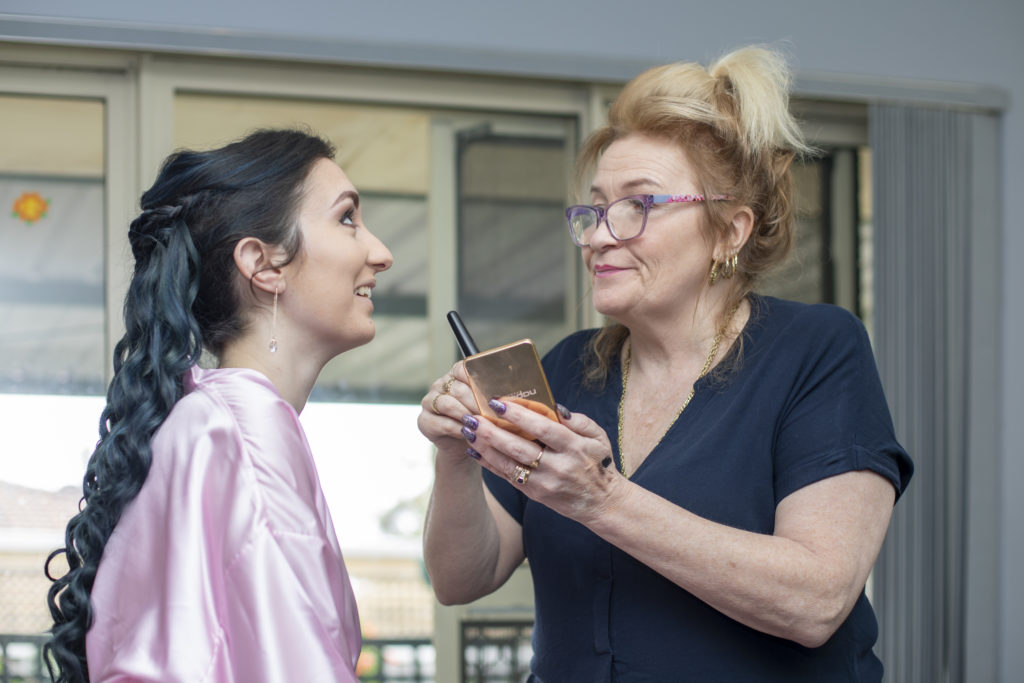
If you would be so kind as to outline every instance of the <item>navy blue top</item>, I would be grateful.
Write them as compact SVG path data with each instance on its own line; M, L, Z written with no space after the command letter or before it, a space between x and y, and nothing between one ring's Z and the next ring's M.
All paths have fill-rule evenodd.
M745 328L742 363L724 380L708 376L698 380L692 401L666 435L630 477L633 482L706 519L756 533L773 534L776 505L788 494L824 478L855 470L871 470L891 481L899 497L914 471L910 458L897 442L866 331L857 317L835 306L802 304L765 297L753 297L752 315ZM526 497L508 482L484 470L486 484L507 511L522 525L524 545L534 582L535 608L532 672L543 683L710 681L881 681L882 665L871 649L877 638L877 621L863 591L850 616L827 643L814 650L752 629L727 617L577 523ZM606 430L613 448L617 440L617 410L622 387L620 367L615 362L604 390L596 393L580 388L583 353L595 330L571 334L544 357L544 365L556 400L575 412L586 414Z

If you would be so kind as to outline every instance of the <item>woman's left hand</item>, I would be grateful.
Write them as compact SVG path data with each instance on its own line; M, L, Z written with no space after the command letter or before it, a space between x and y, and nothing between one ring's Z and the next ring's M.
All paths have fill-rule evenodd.
M508 480L528 496L567 517L584 524L602 514L617 498L612 492L625 480L613 466L610 443L605 431L585 415L571 413L559 405L559 423L510 399L491 402L491 407L506 421L537 438L534 442L498 426L485 417L478 415L464 417L464 434L470 447L480 454L480 463L492 472Z

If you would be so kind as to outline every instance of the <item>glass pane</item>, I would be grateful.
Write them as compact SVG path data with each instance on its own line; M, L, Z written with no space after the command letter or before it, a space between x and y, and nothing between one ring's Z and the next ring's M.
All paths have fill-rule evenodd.
M568 189L566 141L562 139L511 137L476 133L466 135L459 145L458 308L481 350L527 337L533 339L542 355L569 330L567 307L569 275L571 242L564 224L564 210Z
M425 196L388 194L362 190L357 179L352 179L361 194L361 206L366 226L388 246L394 257L393 267L379 276L373 296L376 337L371 344L354 349L332 360L322 372L311 400L393 402L418 403L432 379L429 375L429 347L425 341L428 337L426 320L428 256L427 201Z
M41 571L46 556L62 542L64 526L77 508L85 464L96 440L109 361L105 349L105 232L104 105L103 101L0 94L0 254L0 413L5 442L0 465L0 634L40 634L53 623L42 598L50 584ZM6 651L11 674L18 667L27 680L39 674L39 635L11 639Z
M103 395L105 388L104 325L104 245L103 104L98 102L32 97L0 96L0 116L6 123L0 130L0 235L3 244L0 259L0 393ZM83 135L70 137L62 127L66 125ZM83 129L83 122L92 126L90 131Z
M758 291L777 297L810 303L831 302L830 271L828 261L829 226L826 213L823 209L823 192L828 182L824 160L818 159L812 161L793 165L793 172L796 197L796 240L791 254L786 262L765 279Z

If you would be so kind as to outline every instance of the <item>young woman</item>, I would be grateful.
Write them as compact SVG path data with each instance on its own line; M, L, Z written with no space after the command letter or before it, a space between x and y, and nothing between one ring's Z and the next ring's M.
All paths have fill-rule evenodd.
M320 370L334 356L374 338L372 293L377 274L391 266L392 255L361 221L359 193L333 159L331 144L305 132L266 130L211 152L180 151L168 157L154 185L142 196L142 212L128 230L135 266L124 307L126 332L115 348L113 377L101 421L100 439L86 471L82 509L67 526L65 554L71 571L55 580L48 597L55 624L47 648L58 681L352 681L362 641L354 595L299 417ZM204 352L216 360L209 369L199 364Z

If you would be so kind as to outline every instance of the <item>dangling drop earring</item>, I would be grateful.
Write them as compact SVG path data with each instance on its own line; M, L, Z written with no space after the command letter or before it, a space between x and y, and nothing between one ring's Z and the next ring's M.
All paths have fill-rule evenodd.
M272 331L270 341L268 346L271 353L276 353L278 349L278 342L276 336L277 307L278 299L278 288L275 287L273 306L272 323Z

